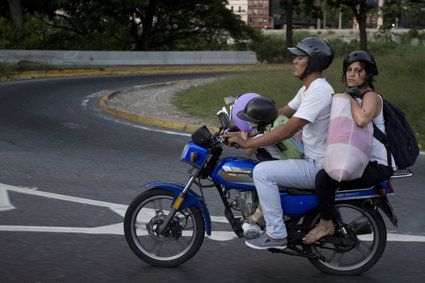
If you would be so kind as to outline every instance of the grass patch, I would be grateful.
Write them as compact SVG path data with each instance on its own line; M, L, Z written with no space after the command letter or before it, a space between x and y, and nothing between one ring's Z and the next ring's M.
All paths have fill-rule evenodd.
M233 75L226 78L207 85L191 88L178 93L175 97L174 104L181 110L191 115L202 118L207 121L216 121L215 114L224 104L224 97L237 95L249 92L255 92L273 99L281 106L285 105L296 93L303 84L292 75L292 64L286 64L276 71L265 71ZM423 95L425 87L425 63L424 48L418 48L407 55L396 53L375 56L380 74L376 77L375 86L378 92L395 105L403 109L409 122L416 133L419 144L425 145L425 96ZM335 92L341 92L345 87L341 80L342 65L343 57L337 57L329 69L325 71L324 75L334 88Z
M58 70L59 68L55 66L47 64L44 64L26 61L22 61L18 63L0 63L0 77L4 77L8 78L12 76L23 72L30 71L43 71Z
M175 96L174 103L179 109L191 115L206 119L211 118L215 119L215 113L223 106L225 97L232 96L236 97L241 94L249 92L255 92L276 99L276 102L280 104L292 95L292 89L296 88L299 83L295 80L291 80L291 85L285 85L284 77L292 72L290 65L283 65L277 70L248 73L232 75L210 84L198 87L190 88L179 93Z

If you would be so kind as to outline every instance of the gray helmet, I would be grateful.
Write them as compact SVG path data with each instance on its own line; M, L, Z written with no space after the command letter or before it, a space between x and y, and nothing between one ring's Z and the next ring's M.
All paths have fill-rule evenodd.
M311 73L316 72L320 72L328 68L332 62L335 56L334 51L330 45L327 42L320 38L314 37L308 37L299 42L296 47L288 48L289 52L297 56L308 56L309 58L308 64L302 78Z
M270 124L274 122L278 115L278 111L277 107L275 103L272 99L264 97L255 97L248 102L245 107L244 110L237 113L237 117L241 119L246 121L258 123L260 125L265 125Z

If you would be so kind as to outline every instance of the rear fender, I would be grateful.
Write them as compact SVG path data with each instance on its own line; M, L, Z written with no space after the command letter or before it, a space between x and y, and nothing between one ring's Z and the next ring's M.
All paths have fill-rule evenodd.
M193 205L199 208L203 216L204 221L205 225L205 230L207 235L211 236L211 218L209 212L204 203L203 199L197 194L193 191L189 190L186 195L184 200L179 209L179 210L183 210ZM155 182L144 185L144 188L148 189L152 189L156 188L163 189L173 192L174 199L173 202L174 203L181 192L183 191L184 187L181 185L175 183L159 182Z
M396 215L389 200L386 196L382 197L381 196L379 203L379 207L387 216L390 220L394 226L394 227L398 227L398 220Z

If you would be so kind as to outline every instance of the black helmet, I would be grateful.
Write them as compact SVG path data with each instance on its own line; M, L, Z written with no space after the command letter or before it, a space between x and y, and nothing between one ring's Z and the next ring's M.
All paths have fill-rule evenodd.
M245 107L244 110L237 113L237 117L243 120L257 123L260 125L266 125L274 122L278 115L278 111L277 107L275 103L272 99L264 97L255 97L248 102Z
M358 61L361 61L366 62L367 65L369 65L365 72L369 73L371 76L375 76L379 74L377 66L374 57L369 53L365 51L361 50L352 52L344 59L343 64L343 74L344 76L346 72L348 67L351 63Z
M375 89L373 83L374 79L373 77L379 74L378 69L375 61L372 55L366 51L360 50L359 51L355 51L350 53L344 60L343 62L343 66L342 81L346 83L346 72L347 70L349 65L354 62L358 61L361 63L363 63L362 67L363 67L367 75L366 81L361 85L357 87L361 88L365 85L367 85L373 89Z
M308 56L309 58L308 65L303 75L303 77L311 73L316 72L320 72L328 68L332 62L335 56L334 51L328 43L322 39L315 37L308 37L299 42L296 46L292 48L288 48L289 52L297 56Z

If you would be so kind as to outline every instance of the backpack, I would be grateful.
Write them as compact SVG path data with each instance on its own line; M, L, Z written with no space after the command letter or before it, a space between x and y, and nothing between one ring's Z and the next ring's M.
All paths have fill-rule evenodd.
M380 95L383 101L383 114L385 122L385 134L373 124L374 130L374 137L379 141L385 145L388 155L388 165L392 167L391 157L390 152L393 156L396 164L398 168L405 168L413 165L415 162L419 154L419 147L414 133L406 119L403 111L399 108L393 105ZM372 91L370 90L363 92L362 97L367 92Z

